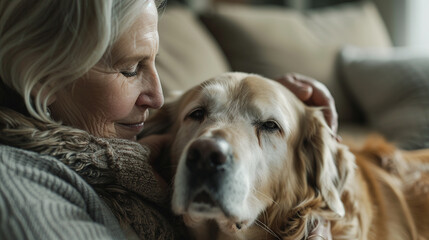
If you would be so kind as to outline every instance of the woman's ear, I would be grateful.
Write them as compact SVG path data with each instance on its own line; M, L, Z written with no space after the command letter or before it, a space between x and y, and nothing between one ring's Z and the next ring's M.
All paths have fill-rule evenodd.
M341 198L343 187L353 171L354 165L354 157L349 151L347 147L337 142L326 122L320 109L310 108L306 108L306 120L303 127L304 131L304 135L301 141L301 148L302 150L300 159L306 161L307 178L309 182L322 196L328 207L340 217L344 216L345 210Z

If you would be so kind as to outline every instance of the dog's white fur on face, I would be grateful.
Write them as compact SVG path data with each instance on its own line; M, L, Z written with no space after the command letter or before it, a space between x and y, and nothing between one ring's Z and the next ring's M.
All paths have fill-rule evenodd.
M174 190L172 202L173 212L184 216L185 223L193 230L197 239L242 239L279 238L279 232L289 220L288 211L297 207L302 208L312 204L327 216L339 217L344 215L344 208L340 198L342 187L353 167L353 158L344 146L339 146L330 135L330 130L324 120L320 109L308 108L287 89L278 83L256 75L240 73L227 73L210 80L190 90L177 101L166 106L146 125L155 132L167 129L176 136L171 151L172 161L178 164L174 182ZM308 233L307 229L301 230L296 236L302 236ZM311 216L307 219L310 225L318 216ZM264 229L266 224L271 230ZM305 229L308 224L303 224Z
M173 147L173 155L180 156L174 183L173 210L178 214L186 214L189 219L213 218L217 221L222 230L233 233L239 228L243 228L252 224L261 211L273 202L270 192L271 176L281 174L272 170L279 169L292 168L291 161L285 161L288 157L292 159L293 152L291 134L291 129L298 128L297 119L290 116L296 116L298 111L293 104L280 104L275 101L280 100L286 103L285 92L282 87L273 82L266 82L267 86L261 85L259 77L237 75L226 79L222 76L203 85L179 115L181 120L180 126ZM192 172L187 165L189 154L189 148L197 141L209 141L214 138L215 143L220 145L220 154L224 154L228 158L226 163L219 166L211 166L217 170L199 168ZM207 195L214 202L195 202L194 199L199 195ZM287 182L297 182L291 174ZM253 91L265 87L271 91Z

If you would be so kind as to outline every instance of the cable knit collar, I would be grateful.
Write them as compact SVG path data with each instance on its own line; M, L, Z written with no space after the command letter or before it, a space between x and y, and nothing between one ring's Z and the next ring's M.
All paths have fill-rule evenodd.
M147 185L151 183L157 185L157 181L148 160L149 156L149 149L135 142L123 139L103 138L96 137L82 130L58 124L46 124L32 118L27 117L15 111L0 106L0 143L40 153L40 154L53 156L73 169L88 181L91 185L110 183L114 176L118 178L117 181L125 185L136 184L143 184L136 182L141 176L150 178L150 182L144 181ZM166 194L154 189L150 191L155 193L154 200L156 201L165 200ZM122 175L117 177L119 171ZM131 183L125 183L128 179ZM124 164L129 164L129 166L124 166ZM146 185L145 188L150 187Z
M163 188L149 163L149 149L129 140L117 139L97 138L82 130L58 124L47 124L21 114L5 107L0 107L0 144L8 145L55 157L78 173L82 177L94 188L110 207L121 223L131 225L141 238L152 239L173 239L173 235L182 231L173 229L172 225L181 225L180 221L175 220L176 223L171 224L171 220L176 218L171 213L169 209L169 202L171 190Z

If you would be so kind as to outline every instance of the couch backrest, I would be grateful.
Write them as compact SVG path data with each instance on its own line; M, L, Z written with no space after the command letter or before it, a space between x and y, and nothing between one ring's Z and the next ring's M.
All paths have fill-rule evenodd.
M335 99L338 112L341 120L353 120L357 118L353 106L339 81L336 66L337 57L342 47L346 45L353 45L365 47L392 47L388 34L375 6L369 2L346 4L304 12L280 7L265 7L234 5L223 5L201 16L206 28L201 23L188 9L167 6L167 11L161 19L160 27L161 49L158 64L159 73L167 95L172 90L184 90L212 76L228 70L256 73L271 78L276 77L288 72L297 72L307 75L325 83L331 91Z
M160 44L159 55L156 62L158 71L162 83L164 94L168 97L173 91L184 91L197 84L214 76L224 72L230 71L229 64L219 46L205 27L194 13L185 7L178 5L167 6L166 11L160 16L159 27Z

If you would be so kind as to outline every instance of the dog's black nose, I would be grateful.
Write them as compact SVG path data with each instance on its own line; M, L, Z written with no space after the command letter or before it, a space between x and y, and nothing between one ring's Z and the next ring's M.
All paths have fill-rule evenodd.
M217 171L224 168L225 165L229 162L231 157L229 144L225 140L218 138L203 138L195 141L189 147L187 156L186 161L187 168L191 171L197 171L203 174L208 172Z

